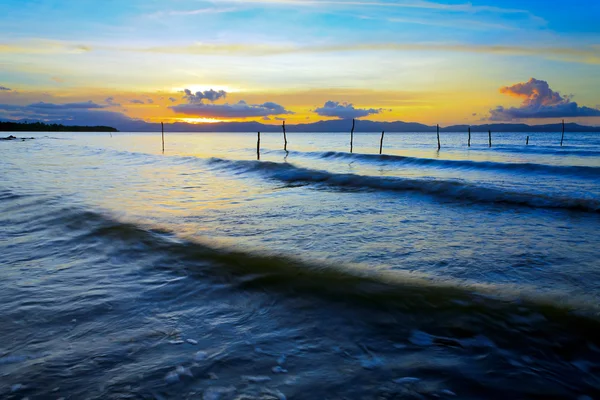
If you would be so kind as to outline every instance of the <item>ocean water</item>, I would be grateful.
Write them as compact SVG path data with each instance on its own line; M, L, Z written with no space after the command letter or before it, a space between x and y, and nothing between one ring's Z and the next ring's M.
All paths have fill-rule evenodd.
M491 149L485 133L473 133L470 149L465 133L441 133L442 148L438 153L435 134L385 133L384 156L379 156L379 134L355 133L354 154L350 154L348 133L288 134L288 152L283 152L282 134L263 133L257 161L256 133L166 134L166 150L162 154L160 133L17 133L35 140L0 142L0 398L15 399L172 399L190 398L213 399L600 399L600 134L567 133L562 148L559 133L495 133Z

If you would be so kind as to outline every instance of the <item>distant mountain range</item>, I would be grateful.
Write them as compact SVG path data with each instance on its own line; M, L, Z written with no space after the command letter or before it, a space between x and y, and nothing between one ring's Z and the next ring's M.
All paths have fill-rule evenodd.
M198 124L181 123L165 124L165 131L178 132L282 132L282 125L272 125L251 121L249 122L229 122ZM435 132L437 127L418 123L398 121L392 122L380 122L365 120L356 120L355 132ZM522 124L506 124L498 123L494 124L475 125L471 126L471 132L486 132L490 130L494 132L559 132L563 129L561 124L532 125ZM352 120L329 120L303 124L286 124L286 132L307 132L311 133L328 132L349 132L352 125ZM569 123L565 125L565 131L578 132L600 132L600 127L585 126L574 123ZM446 127L440 127L440 132L466 132L470 125L453 125ZM130 129L134 131L160 131L160 124L151 124L143 122L137 129Z
M282 132L281 124L271 125L253 121L247 122L227 122L194 124L181 122L165 124L165 131L172 132ZM435 132L437 127L418 123L398 121L392 122L380 122L365 120L356 120L355 132ZM486 132L490 130L494 132L560 132L562 128L561 124L530 125L522 124L494 123L495 124L471 125L471 132ZM286 131L291 132L307 132L311 133L328 132L349 132L352 125L352 120L330 120L311 123L286 125ZM149 123L144 121L131 119L114 124L116 129L123 132L142 132L161 131L160 123ZM577 132L600 132L600 127L586 126L568 122L565 126L566 131ZM466 132L470 125L454 125L440 128L440 132ZM68 121L59 121L65 125L69 125Z

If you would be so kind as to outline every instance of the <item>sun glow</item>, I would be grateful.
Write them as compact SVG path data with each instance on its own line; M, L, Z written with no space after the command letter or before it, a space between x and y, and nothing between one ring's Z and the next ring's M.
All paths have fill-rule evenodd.
M216 119L212 118L181 118L177 119L181 122L192 123L214 123L223 122L223 120Z

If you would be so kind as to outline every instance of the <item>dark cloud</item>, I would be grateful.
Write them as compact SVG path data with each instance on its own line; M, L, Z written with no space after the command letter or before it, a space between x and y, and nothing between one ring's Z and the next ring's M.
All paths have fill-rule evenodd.
M205 91L200 91L193 93L188 89L184 89L185 96L184 97L188 102L193 104L202 102L202 100L207 100L213 102L218 100L227 96L227 92L222 90L216 91L212 89Z
M33 121L40 121L70 125L104 125L113 126L119 129L134 129L145 122L133 119L120 112L116 112L103 110L105 106L101 106L90 101L91 102L79 103L53 104L54 103L35 103L27 105L0 104L0 118L9 119L15 119Z
M129 103L134 104L144 104L146 103L142 100L136 99L132 99L134 100L130 100Z
M0 104L0 118L12 120L42 121L52 123L58 123L68 125L104 125L113 126L123 131L130 130L141 130L148 129L148 122L131 118L121 112L110 111L103 109L116 104L113 97L109 97L105 99L106 105L97 104L91 101L78 103L71 103L59 104L40 102L27 105ZM251 104L241 101L234 104L223 104L219 105L210 103L184 104L171 106L172 109L183 114L201 117L216 118L240 118L267 117L276 115L293 114L280 105L272 102L260 104Z
M116 107L120 107L122 105L120 104L115 102L113 97L109 97L105 99L105 102L110 106Z
M293 114L293 112L287 110L282 106L272 102L268 102L256 105L249 104L242 100L238 103L232 104L227 103L222 105L198 103L182 104L169 107L174 111L178 113L200 117L215 118L244 118L261 117L286 114Z
M7 87L1 86L0 87L0 91L11 91L11 89Z
M177 100L177 99L173 97L169 97L169 100L172 102L176 102Z
M101 109L107 107L90 101L87 102L74 103L58 104L48 103L42 102L34 103L27 106L27 107L35 109L48 109L61 110L84 109Z
M15 111L19 111L29 106L24 106L9 104L0 104L0 110L8 111L10 112Z
M153 104L154 102L154 100L150 99L148 99L146 100L147 104Z
M314 112L321 116L332 117L336 117L342 119L348 119L359 118L367 116L372 114L376 114L380 113L383 109L364 109L356 108L350 103L343 102L343 103L331 101L327 101L323 107L316 108Z
M501 88L499 92L515 97L523 99L521 106L506 108L500 105L494 109L490 110L490 120L497 121L502 121L520 119L551 118L578 117L595 117L600 116L600 110L583 106L579 106L576 102L572 101L572 96L563 96L551 89L546 81L531 78L529 81Z

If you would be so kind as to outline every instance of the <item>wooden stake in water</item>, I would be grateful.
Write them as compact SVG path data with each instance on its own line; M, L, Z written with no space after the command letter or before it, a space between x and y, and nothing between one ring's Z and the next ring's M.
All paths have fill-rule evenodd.
M384 131L382 131L380 142L380 149L379 153L381 156L382 152L382 148L384 137Z
M469 126L468 131L468 147L472 146L471 145L471 129Z
M490 149L492 146L492 139L491 130L489 130L488 132L489 144Z
M350 151L352 154L353 150L353 135L355 127L355 119L353 119L352 122L351 134L350 147Z
M437 137L438 147L438 151L440 150L441 146L440 139L439 128L439 124L436 125L437 129Z
M162 140L162 150L163 154L165 150L164 139L164 125L162 121L161 123Z
M285 121L284 119L282 126L283 131L284 145L284 151L288 152L287 151L287 143L286 132Z
M260 160L260 132L258 132L257 145L257 160Z
M562 121L562 129L561 144L560 142L561 147L563 146L564 136L565 131L565 127L564 118Z
M528 145L529 141L529 136L527 136L526 141L526 145Z

